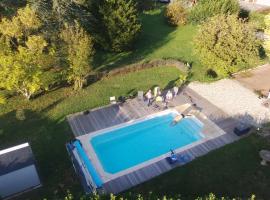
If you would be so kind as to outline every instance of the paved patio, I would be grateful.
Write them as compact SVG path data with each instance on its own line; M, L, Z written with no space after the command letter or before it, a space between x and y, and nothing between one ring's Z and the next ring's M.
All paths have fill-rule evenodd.
M199 93L202 97L206 99L214 105L221 109L229 116L240 121L254 125L259 127L263 123L270 121L270 109L265 107L263 104L265 101L265 99L259 99L257 94L256 94L251 90L245 87L239 82L236 80L228 79L224 79L219 81L211 83L202 83L194 82L189 85L189 89L190 88L197 93Z

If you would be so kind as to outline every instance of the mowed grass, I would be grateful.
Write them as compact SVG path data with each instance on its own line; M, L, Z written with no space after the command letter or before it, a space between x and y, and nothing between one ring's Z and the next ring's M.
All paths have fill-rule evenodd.
M193 51L194 46L193 39L197 32L198 26L189 24L184 26L177 27L173 27L169 25L166 21L164 17L164 6L141 14L140 16L142 24L142 32L135 44L134 51L130 52L118 53L107 53L102 51L98 51L95 57L94 62L95 68L99 70L106 70L114 68L123 67L128 64L130 64L144 60L148 60L166 58L172 58L181 60L192 64L192 80L197 80L206 81L210 79L205 76L206 69L201 65Z
M65 149L65 143L72 139L72 134L68 124L65 119L66 115L92 108L108 104L110 96L126 96L139 90L146 90L158 84L162 88L169 86L178 78L180 71L174 67L158 67L106 78L90 85L80 92L75 92L70 88L61 88L43 95L31 101L27 101L18 96L9 99L6 105L0 106L0 149L26 142L30 142L36 159L43 185L41 189L26 195L31 199L43 199L40 197L47 197L51 195L62 196L69 188L77 194L82 192ZM26 199L25 195L22 199Z
M210 193L213 193L219 196L236 197L240 197L247 200L252 194L256 195L257 199L269 199L270 195L270 173L269 166L265 167L260 165L259 151L262 149L270 149L270 142L255 135L250 136L232 144L227 145L204 156L199 158L184 166L175 169L169 172L151 180L125 193L124 196L129 196L129 193L133 194L140 193L146 195L150 192L154 195L172 197L178 196L177 194L181 195L182 199L194 199L199 196L204 196Z

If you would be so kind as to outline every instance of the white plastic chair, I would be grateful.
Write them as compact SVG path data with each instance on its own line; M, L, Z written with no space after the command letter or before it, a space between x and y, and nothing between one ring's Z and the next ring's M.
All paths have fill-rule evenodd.
M116 104L116 98L117 97L113 96L111 97L110 98L110 103L112 104Z

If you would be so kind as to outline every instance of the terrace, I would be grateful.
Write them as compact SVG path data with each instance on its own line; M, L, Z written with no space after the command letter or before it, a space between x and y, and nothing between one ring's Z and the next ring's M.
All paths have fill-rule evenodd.
M102 182L102 189L107 193L112 193L116 194L148 180L170 170L180 165L172 165L167 162L166 157L169 155L163 155L151 160L145 162L122 172L114 174L110 174L106 173L100 164L98 159L89 143L91 136L99 131L103 129L145 117L149 115L161 112L164 108L153 106L148 107L144 102L136 98L128 100L126 103L107 106L71 115L68 116L68 121L72 129L75 138L79 140L81 144ZM200 141L186 146L180 149L176 153L179 155L188 155L192 160L206 154L211 151L238 140L239 137L234 134L233 130L238 123L238 120L231 118L224 112L188 87L187 87L169 103L169 109L174 109L181 113L194 115L198 119L204 124L202 132L205 137ZM87 192L96 188L95 183L94 182L90 189L85 181L84 187ZM194 104L197 106L190 106Z

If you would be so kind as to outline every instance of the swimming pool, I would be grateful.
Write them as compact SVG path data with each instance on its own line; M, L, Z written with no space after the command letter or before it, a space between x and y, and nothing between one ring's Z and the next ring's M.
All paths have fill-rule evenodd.
M93 137L90 142L104 170L109 173L114 174L132 167L167 153L172 149L175 150L195 142L205 137L200 133L203 125L199 120L194 117L188 117L183 119L176 125L172 125L172 121L177 114L177 112L165 112L165 113L155 116L150 117L144 120L140 120L134 123L129 124L122 127L107 131Z

